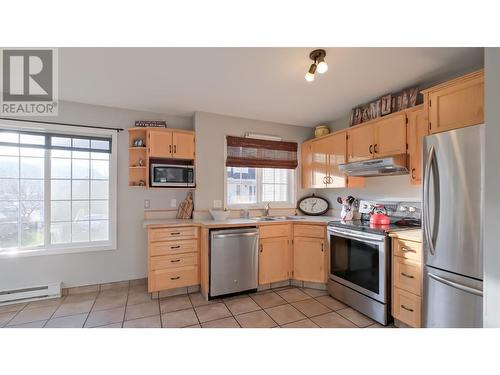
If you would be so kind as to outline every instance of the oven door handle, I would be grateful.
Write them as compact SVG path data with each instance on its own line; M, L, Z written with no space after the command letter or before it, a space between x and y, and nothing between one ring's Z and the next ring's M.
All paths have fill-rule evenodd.
M345 238L350 239L354 239L369 242L383 242L385 241L385 237L379 237L363 236L345 232L334 230L330 230L329 232L330 234L339 236Z

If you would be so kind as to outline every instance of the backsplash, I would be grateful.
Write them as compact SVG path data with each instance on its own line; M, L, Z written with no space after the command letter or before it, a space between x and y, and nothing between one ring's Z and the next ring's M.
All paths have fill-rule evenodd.
M337 197L351 195L358 199L363 199L381 201L407 201L422 202L422 185L411 185L409 175L400 175L395 176L371 177L366 178L366 186L361 188L339 189L317 189L314 191L315 195L323 197L329 201L331 211L330 215L335 216L339 216L341 211L341 206L337 201Z

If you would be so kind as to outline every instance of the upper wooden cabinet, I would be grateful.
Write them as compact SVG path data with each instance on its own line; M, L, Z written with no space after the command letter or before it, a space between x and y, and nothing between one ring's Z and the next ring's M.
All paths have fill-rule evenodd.
M148 134L149 144L149 156L156 158L171 158L191 160L195 159L195 137L194 132L178 130L173 130L159 129L157 130L149 130Z
M341 131L316 139L311 140L303 143L302 148L302 188L332 188L355 187L364 186L364 179L360 178L349 178L340 172L339 165L346 162L347 140L347 132Z
M311 188L312 184L312 153L311 151L312 141L307 141L301 144L301 185L303 189Z
M394 114L389 115L362 125L360 125L348 130L348 161L351 162L367 160L391 155L406 154L406 112L402 111Z
M373 157L376 158L393 155L404 154L406 153L406 112L402 111L382 118L373 124L374 134Z
M149 146L149 156L159 158L172 158L172 131L160 130L151 130L148 132Z
M408 121L407 125L408 145L408 152L411 184L421 184L422 180L422 155L423 139L428 133L428 125L426 113L422 105L410 109L407 113Z
M424 95L424 104L428 113L428 122L430 134L441 132L463 127L484 123L484 69L477 71L422 91Z
M359 161L368 160L373 158L374 132L373 128L370 124L358 126L352 129L348 130L348 161L351 162Z

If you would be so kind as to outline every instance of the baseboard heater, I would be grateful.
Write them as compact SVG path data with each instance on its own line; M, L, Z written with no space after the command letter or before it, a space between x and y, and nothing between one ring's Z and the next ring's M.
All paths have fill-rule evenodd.
M16 303L27 302L37 300L60 297L61 295L61 282L57 283L51 283L51 284L22 288L6 290L0 290L0 306L5 305Z

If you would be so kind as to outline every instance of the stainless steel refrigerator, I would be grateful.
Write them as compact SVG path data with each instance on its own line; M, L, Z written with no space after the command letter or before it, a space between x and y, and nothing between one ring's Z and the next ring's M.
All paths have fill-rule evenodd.
M482 240L484 168L484 125L478 125L425 137L423 149L424 176L423 191L423 224L424 272L423 316L424 327L483 327L483 263Z

